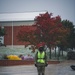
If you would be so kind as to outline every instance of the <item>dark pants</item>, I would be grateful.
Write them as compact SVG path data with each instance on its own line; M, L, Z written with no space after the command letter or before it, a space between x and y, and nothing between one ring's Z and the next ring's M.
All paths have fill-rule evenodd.
M45 75L45 64L38 63L37 66L38 75Z

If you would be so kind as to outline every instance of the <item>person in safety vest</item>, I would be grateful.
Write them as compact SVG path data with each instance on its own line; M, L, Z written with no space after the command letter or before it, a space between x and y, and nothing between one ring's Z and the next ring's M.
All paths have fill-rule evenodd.
M37 67L38 75L45 75L45 68L48 64L47 63L47 59L46 52L44 50L44 46L39 45L41 46L38 48L38 51L35 56L35 66Z

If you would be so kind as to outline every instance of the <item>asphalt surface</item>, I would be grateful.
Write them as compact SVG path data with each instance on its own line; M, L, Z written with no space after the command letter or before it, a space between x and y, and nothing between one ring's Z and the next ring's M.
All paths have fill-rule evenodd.
M0 75L38 75L37 72L37 70L35 66L33 65L24 65L20 66L0 66ZM71 61L66 61L62 62L59 64L49 64L48 67L46 67L45 75L75 75L75 71L71 69L70 65L71 67L71 65L75 65L75 61L73 61L69 60Z

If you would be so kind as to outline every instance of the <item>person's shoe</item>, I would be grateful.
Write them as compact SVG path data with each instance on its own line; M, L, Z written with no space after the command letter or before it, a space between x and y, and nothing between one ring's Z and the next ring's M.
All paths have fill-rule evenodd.
M74 70L75 70L75 65L71 65L70 67Z
M42 75L40 73L37 75Z
M44 73L41 74L44 75Z

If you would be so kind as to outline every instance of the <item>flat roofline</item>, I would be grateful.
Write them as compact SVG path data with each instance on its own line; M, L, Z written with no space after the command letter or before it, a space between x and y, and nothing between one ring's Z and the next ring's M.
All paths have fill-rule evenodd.
M45 11L43 12L31 12L19 13L1 13L0 16L0 22L9 21L29 21L32 20L30 21L34 20L34 18L40 14L43 14L47 12Z
M19 21L0 21L0 23L5 22L33 22L35 20L19 20L21 21L17 20Z

